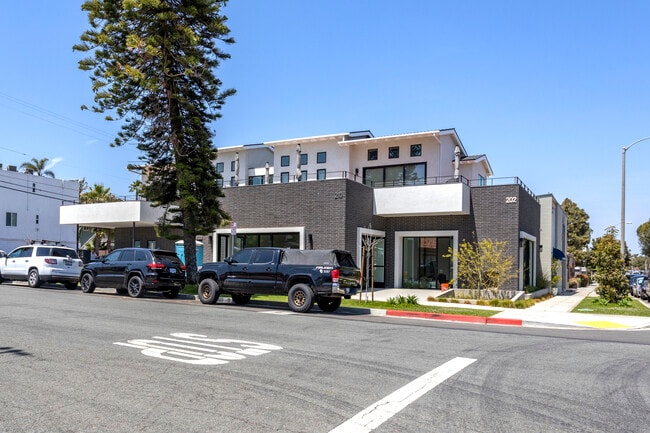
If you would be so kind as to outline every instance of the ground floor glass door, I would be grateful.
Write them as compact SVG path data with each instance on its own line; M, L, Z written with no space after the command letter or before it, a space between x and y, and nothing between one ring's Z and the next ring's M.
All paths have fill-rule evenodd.
M447 283L453 274L452 261L449 250L453 245L453 237L404 237L402 246L403 250L402 259L402 281L401 286L405 288L424 288L439 289L443 283Z

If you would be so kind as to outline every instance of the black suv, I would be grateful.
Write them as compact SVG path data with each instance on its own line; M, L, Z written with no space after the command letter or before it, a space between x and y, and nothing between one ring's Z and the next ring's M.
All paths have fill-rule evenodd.
M127 294L132 297L143 297L146 291L154 291L161 292L166 298L175 298L186 283L185 267L175 252L142 248L121 248L113 251L101 259L88 263L82 268L80 280L81 288L84 293L92 293L96 287L116 288L118 294Z

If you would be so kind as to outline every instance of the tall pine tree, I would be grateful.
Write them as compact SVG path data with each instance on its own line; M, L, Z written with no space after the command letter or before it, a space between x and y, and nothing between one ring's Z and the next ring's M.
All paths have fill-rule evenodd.
M228 0L86 0L81 7L88 14L90 29L81 35L81 42L72 48L91 55L79 62L80 69L90 71L94 98L93 112L107 113L106 120L120 120L123 126L111 146L119 146L134 142L142 153L140 167L147 178L141 191L154 205L169 206L176 212L170 220L182 226L189 281L195 281L197 272L195 236L212 232L226 216L217 200L223 196L217 182L220 177L213 164L217 152L212 144L213 132L209 127L210 123L221 117L220 111L227 97L235 93L234 89L221 90L222 83L214 73L221 61L231 57L220 49L220 45L235 43L221 11Z

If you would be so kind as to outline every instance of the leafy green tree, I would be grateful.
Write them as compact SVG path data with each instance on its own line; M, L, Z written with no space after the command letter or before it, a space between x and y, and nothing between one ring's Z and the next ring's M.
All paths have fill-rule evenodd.
M228 0L86 0L81 8L88 13L90 28L73 49L93 54L79 62L80 69L91 71L92 88L95 94L93 110L100 113L109 112L117 116L107 115L108 120L121 120L124 124L111 146L120 146L128 142L135 142L142 153L139 166L146 178L141 191L153 204L176 210L171 221L182 224L186 263L190 281L195 281L197 272L195 236L212 232L226 216L217 200L223 196L217 182L220 177L212 162L216 157L216 149L212 144L213 133L208 124L221 117L220 111L227 97L235 93L234 89L221 91L222 82L213 74L221 61L230 58L218 45L235 43L226 24L227 18L219 12Z
M47 164L49 162L49 158L41 158L43 159L32 158L30 162L25 162L21 164L20 168L23 172L33 174L40 176L44 176L48 177L55 178L55 174L50 170L46 170Z
M618 230L614 227L609 227L603 236L594 240L591 253L591 264L594 271L594 278L598 283L597 292L601 298L609 303L617 303L628 297L629 291L629 284L625 274L625 264L620 252L620 242L617 238Z
M589 215L581 208L569 198L565 198L561 205L567 217L567 251L574 256L576 265L583 266L587 266L589 253L585 250L591 239L592 230L589 225Z
M650 220L649 220L639 226L636 231L641 249L641 253L646 257L650 256Z
M476 243L462 242L456 252L449 248L450 255L457 260L458 267L457 276L461 283L463 288L474 291L480 296L488 289L494 297L500 288L511 279L515 278L514 267L514 256L507 254L507 241L494 241L490 239L484 239Z

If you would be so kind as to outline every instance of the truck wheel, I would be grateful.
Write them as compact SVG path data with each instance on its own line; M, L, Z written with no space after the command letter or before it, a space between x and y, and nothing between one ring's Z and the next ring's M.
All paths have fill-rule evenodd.
M84 273L82 276L80 281L81 289L83 293L93 293L95 289L95 284L93 276L89 273Z
M219 286L217 282L210 278L206 278L199 283L198 290L198 296L200 301L204 304L215 304L220 296L220 290Z
M299 283L292 286L288 293L288 304L290 309L295 312L304 313L310 311L314 303L314 296L309 286L305 284Z
M35 268L29 270L28 277L28 283L30 287L35 288L40 287L42 283L41 282L38 270Z
M251 295L243 294L232 294L231 296L234 303L238 305L244 305L246 304L250 301Z
M317 304L322 311L327 312L334 312L340 307L341 303L341 297L318 297Z
M134 275L128 280L127 287L128 292L129 296L135 298L139 298L144 296L145 292L144 282L140 276Z

